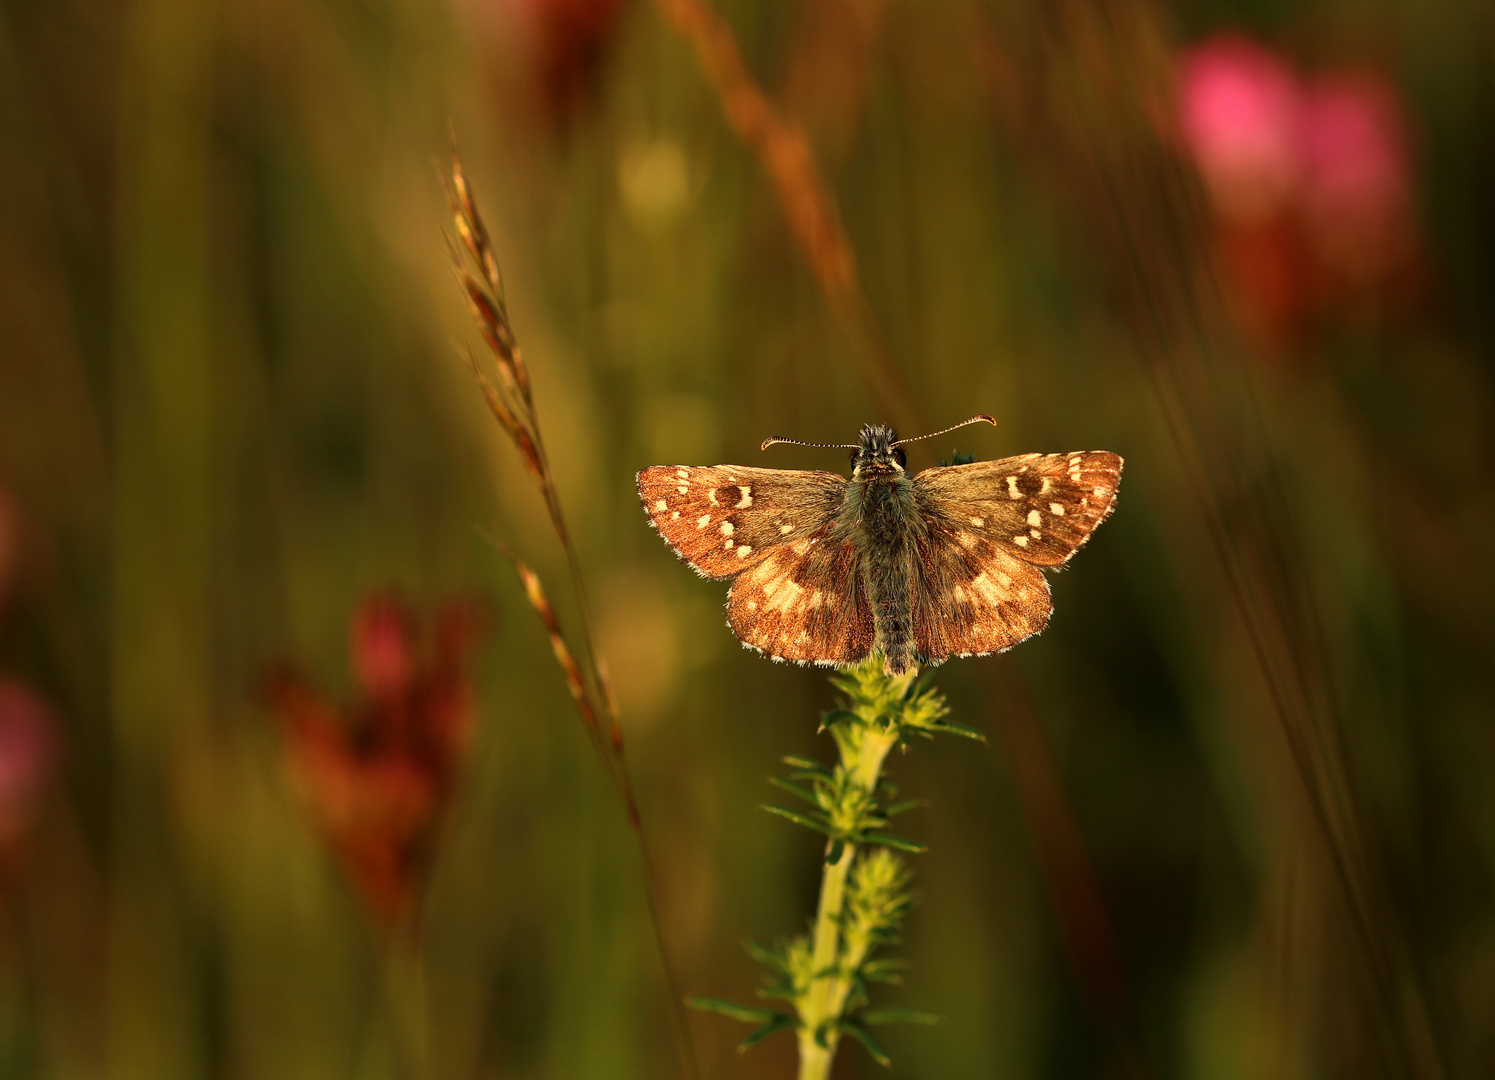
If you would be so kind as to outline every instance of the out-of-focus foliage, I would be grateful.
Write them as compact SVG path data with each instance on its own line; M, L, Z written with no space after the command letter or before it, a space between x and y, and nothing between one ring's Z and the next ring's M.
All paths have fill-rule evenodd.
M899 821L924 846L901 952L913 966L885 1003L940 1013L942 1026L883 1029L895 1077L1475 1077L1495 1072L1495 572L1491 439L1495 274L1495 32L1479 5L1383 3L721 2L733 48L784 126L758 127L673 0L129 0L2 0L0 26L0 1073L21 1077L661 1077L677 1069L665 992L630 829L518 580L480 532L494 533L543 578L563 628L581 623L544 503L452 345L482 346L451 273L440 171L454 129L488 224L621 714L665 938L685 992L750 1002L759 974L739 943L794 934L814 902L818 839L755 809L784 754L831 760L816 724L835 696L823 673L765 663L722 627L723 588L687 573L645 525L631 478L651 463L839 468L836 452L757 445L768 434L839 443L872 419L936 428L987 411L1000 426L960 432L958 449L984 456L1106 447L1127 457L1120 508L1055 587L1051 629L1008 655L940 669L953 721L988 733L988 747L946 739L890 761L893 782L932 803ZM470 660L471 743L441 761L442 811L421 820L418 929L397 957L287 758L297 745L258 694L267 662L289 659L323 702L367 697L370 669L348 675L347 628L362 604L394 592L425 613L453 595L486 597L495 627ZM739 1057L732 1020L690 1017L704 1077L789 1075L789 1039ZM836 1075L884 1075L849 1044ZM919 468L951 453L944 439L909 447ZM326 744L361 761L356 725ZM811 159L773 159L800 132ZM803 185L818 176L830 217Z

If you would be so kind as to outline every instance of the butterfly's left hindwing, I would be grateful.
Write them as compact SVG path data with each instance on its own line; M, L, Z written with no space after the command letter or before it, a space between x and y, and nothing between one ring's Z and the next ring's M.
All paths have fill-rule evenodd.
M916 587L913 592L912 625L915 652L921 661L935 666L952 656L981 656L1002 652L1043 630L1053 609L1048 583L1040 569L1013 556L996 543L965 530L932 527L920 541Z
M651 523L679 557L708 579L729 578L763 561L775 547L814 535L828 526L844 497L847 481L841 476L824 472L761 469L732 466L655 466L638 473L638 491Z

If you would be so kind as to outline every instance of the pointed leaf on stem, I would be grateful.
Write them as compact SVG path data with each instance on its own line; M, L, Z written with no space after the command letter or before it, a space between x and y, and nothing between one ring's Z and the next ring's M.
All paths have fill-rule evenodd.
M842 1033L850 1035L858 1040L877 1063L885 1067L891 1066L891 1060L877 1040L863 1027L855 1021L842 1021L838 1028Z
M763 804L759 807L768 812L775 814L812 830L830 836L830 829L828 823L795 812L772 804Z
M781 759L784 763L796 768L811 771L829 773L828 769L819 762L809 759L792 755L787 755Z
M785 1014L777 1014L775 1018L769 1021L747 1036L738 1046L738 1051L743 1052L778 1032L796 1027L798 1022L792 1017Z
M716 1012L744 1022L763 1024L784 1018L785 1013L775 1010L741 1006L725 1000L692 995L686 999L686 1003L693 1009Z
M927 846L895 836L883 834L864 834L861 838L862 842L879 845L911 853L923 853L928 850Z
M818 805L814 793L800 786L776 777L769 777L768 782L779 789L796 796L814 805Z
M908 1023L924 1025L938 1025L945 1021L940 1015L900 1008L891 1008L865 1012L857 1017L857 1021L864 1025L881 1025L893 1023Z
M978 730L945 720L940 720L929 725L929 730L957 735L984 743L988 740L986 735Z

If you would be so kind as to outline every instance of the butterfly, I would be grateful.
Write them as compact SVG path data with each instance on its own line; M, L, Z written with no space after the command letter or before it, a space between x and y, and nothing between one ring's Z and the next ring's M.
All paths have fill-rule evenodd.
M1123 460L1106 451L1020 455L999 460L930 468L910 476L902 441L887 425L864 425L851 452L852 475L733 466L653 466L637 474L637 489L650 522L677 555L708 580L729 580L727 624L743 644L774 659L827 666L855 665L877 652L890 676L949 659L1002 652L1044 629L1053 608L1044 569L1061 568L1115 507ZM994 419L981 415L955 427ZM771 438L761 448L794 440Z

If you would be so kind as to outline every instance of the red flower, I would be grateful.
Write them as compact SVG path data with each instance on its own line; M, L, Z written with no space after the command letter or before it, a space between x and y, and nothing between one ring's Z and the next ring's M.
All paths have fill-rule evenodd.
M0 601L4 600L16 570L18 542L18 523L15 507L7 492L0 487Z
M593 97L608 54L617 37L623 11L623 0L505 0L494 6L508 16L518 38L519 51L528 68L531 83L541 114L557 129L562 129ZM505 65L512 64L512 45L503 56ZM469 0L475 10L481 6L480 0Z
M57 726L51 708L33 689L16 679L0 676L0 868L8 869L15 861L33 820L40 798L53 777L58 754Z
M405 924L414 913L436 834L472 734L474 713L471 689L462 667L484 633L486 620L478 604L450 603L436 614L433 641L423 642L416 618L396 599L381 597L366 601L351 620L349 654L359 693L351 706L343 709L329 702L287 664L268 675L264 690L284 729L289 768L299 785L315 825L365 905L385 925Z

